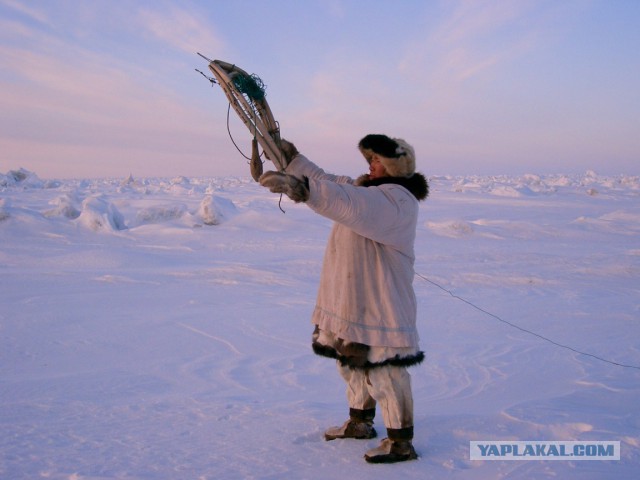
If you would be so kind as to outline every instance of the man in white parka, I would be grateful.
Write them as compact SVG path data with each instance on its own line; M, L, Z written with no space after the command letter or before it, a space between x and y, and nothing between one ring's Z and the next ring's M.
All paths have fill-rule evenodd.
M407 367L420 363L425 355L419 349L416 325L417 308L413 287L414 245L419 202L428 196L427 178L415 171L415 156L413 148L403 140L373 133L364 137L357 145L369 164L369 173L356 179L328 174L298 152L293 144L283 141L283 152L288 160L285 173L267 172L260 179L260 183L276 193L284 193L297 202L304 202L317 213L335 222L327 244L316 304L311 318L315 328L312 339L314 352L337 360L338 369L347 384L347 397L349 404L349 419L341 426L328 429L325 433L325 440L340 438L370 439L378 435L372 425L377 404L380 408L388 435L380 445L365 454L365 460L374 463L390 463L418 458L413 447L413 402L410 378Z

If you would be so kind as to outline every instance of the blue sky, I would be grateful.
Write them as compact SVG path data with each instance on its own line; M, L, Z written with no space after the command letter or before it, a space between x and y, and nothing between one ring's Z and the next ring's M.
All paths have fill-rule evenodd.
M267 86L267 98L286 138L294 142L302 152L330 171L355 175L366 168L355 146L366 133L382 133L407 139L416 148L418 169L429 175L456 174L580 173L590 169L603 174L640 174L640 0L375 1L307 0L234 1L0 0L0 173L23 167L45 178L95 177L248 175L248 167L227 136L227 102L220 88L211 86L195 69L206 71L206 63L195 52L234 63L260 76ZM230 124L234 140L249 153L251 136L234 116Z

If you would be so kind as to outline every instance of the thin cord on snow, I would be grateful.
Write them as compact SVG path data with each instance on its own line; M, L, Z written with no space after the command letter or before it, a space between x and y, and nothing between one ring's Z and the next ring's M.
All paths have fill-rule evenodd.
M507 325L534 336L554 345L571 351L578 354L591 357L597 360L613 365L626 368L636 369L640 370L640 366L624 364L609 360L599 356L578 350L568 345L562 344L542 335L517 325L498 316L455 294L439 284L420 274L415 271L415 275L419 277L443 291L447 293L452 297L493 318Z

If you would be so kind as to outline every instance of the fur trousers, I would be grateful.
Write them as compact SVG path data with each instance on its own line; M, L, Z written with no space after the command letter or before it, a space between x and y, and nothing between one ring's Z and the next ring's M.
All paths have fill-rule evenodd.
M340 374L347 384L347 398L350 408L361 410L375 409L377 403L380 407L386 429L399 429L413 427L413 401L410 375L406 368L389 365L371 369L351 368L338 362L337 366Z

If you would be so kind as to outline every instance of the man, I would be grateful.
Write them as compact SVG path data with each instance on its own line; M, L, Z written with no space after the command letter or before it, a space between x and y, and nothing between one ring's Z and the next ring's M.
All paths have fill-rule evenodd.
M374 463L389 463L416 459L417 455L413 447L413 402L410 378L407 367L421 363L425 354L419 350L416 323L417 310L413 284L414 245L419 203L428 196L428 183L423 175L415 172L415 156L413 148L403 140L372 133L364 137L357 145L369 164L369 173L356 179L328 174L299 153L291 143L283 141L283 152L288 161L284 173L267 172L260 179L260 183L274 192L285 194L297 202L304 202L317 213L335 221L326 249L316 304L312 317L315 328L312 338L314 352L337 360L338 370L347 384L347 397L349 404L349 419L341 426L328 429L325 433L325 440L341 438L370 439L378 435L373 427L376 405L380 405L388 435L379 446L365 453L365 460Z

